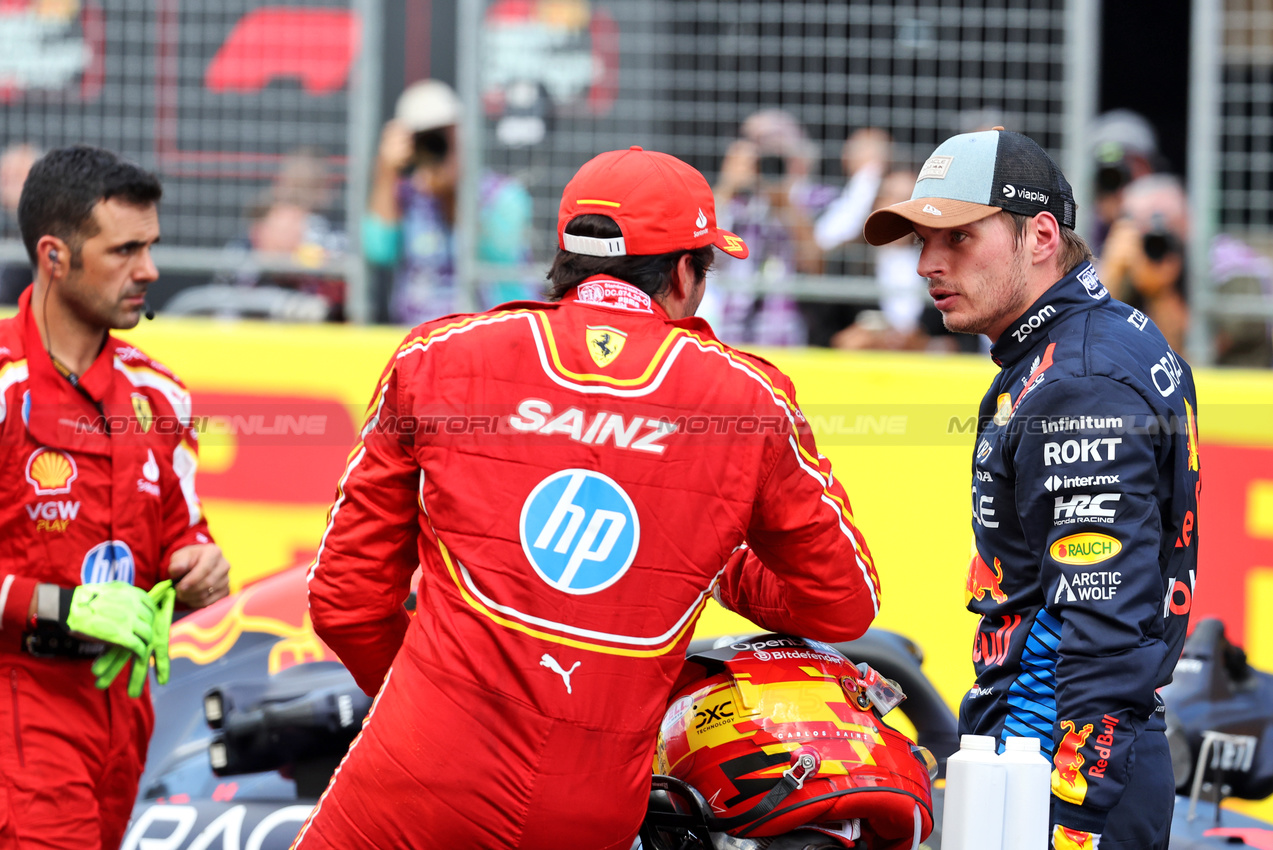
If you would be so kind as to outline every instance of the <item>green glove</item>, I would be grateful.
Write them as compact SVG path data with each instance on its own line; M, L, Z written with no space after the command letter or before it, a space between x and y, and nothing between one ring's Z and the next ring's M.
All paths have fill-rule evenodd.
M170 579L157 583L149 592L149 596L156 604L156 613L153 623L152 647L158 683L163 686L168 683L170 670L169 647L169 638L175 603L175 589Z
M96 687L103 689L108 688L129 661L133 660L133 668L130 674L128 690L130 697L136 698L140 696L144 687L150 656L154 654L158 684L166 684L169 677L169 666L168 643L175 599L175 590L168 579L155 585L147 595L154 604L156 613L152 622L152 636L144 655L136 655L121 645L110 648L92 664L92 671L96 678Z
M148 655L154 628L156 605L147 593L132 585L121 581L76 586L70 595L70 603L63 620L68 629L85 637L121 646L138 656Z

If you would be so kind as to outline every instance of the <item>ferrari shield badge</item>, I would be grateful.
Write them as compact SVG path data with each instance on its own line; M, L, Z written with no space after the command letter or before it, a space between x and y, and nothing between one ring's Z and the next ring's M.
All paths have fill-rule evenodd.
M152 425L154 418L152 406L148 398L142 394L134 393L131 397L132 404L138 425L142 432L145 433L149 431Z
M607 326L587 326L585 334L588 351L595 363L600 367L604 368L614 361L622 351L626 340L626 334Z

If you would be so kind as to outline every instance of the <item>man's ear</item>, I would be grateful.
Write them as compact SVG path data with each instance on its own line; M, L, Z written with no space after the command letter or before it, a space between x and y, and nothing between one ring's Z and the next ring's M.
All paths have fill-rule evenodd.
M690 255L686 253L681 255L677 263L675 273L673 277L673 285L677 290L676 294L678 298L688 299L693 292L698 280Z
M41 237L37 243L36 250L38 268L45 270L49 277L55 277L64 273L69 268L71 259L69 246L60 238L50 235L46 235Z
M1035 237L1033 248L1033 263L1038 264L1045 263L1058 255L1061 248L1061 237L1060 226L1052 213L1048 212L1036 214L1031 220L1031 226L1034 231Z

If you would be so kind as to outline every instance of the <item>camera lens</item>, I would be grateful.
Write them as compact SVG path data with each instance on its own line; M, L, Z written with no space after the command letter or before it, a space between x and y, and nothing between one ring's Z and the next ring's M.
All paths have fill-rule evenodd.
M1150 229L1142 237L1142 249L1146 257L1152 261L1159 262L1171 254L1182 253L1183 245L1181 241L1167 226L1165 216L1160 212L1155 212L1151 219Z
M1129 182L1130 175L1120 162L1119 164L1102 165L1097 171L1096 180L1098 191L1102 193L1111 193L1117 191Z
M449 150L449 141L443 129L419 132L413 135L413 143L416 161L421 164L431 164L445 159Z
M768 178L781 178L785 173L786 162L783 157L775 155L767 155L760 158L758 162L758 170L761 176Z
M1169 238L1166 234L1152 232L1144 234L1142 238L1142 249L1147 258L1154 261L1162 261L1170 252Z

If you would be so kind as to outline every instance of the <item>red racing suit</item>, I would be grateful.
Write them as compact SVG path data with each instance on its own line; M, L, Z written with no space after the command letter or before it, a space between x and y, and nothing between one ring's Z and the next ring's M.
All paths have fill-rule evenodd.
M211 540L193 485L197 455L188 391L169 370L111 336L77 387L55 370L31 315L31 287L20 298L18 315L0 322L0 850L24 847L116 848L122 838L135 798L153 722L150 695L129 699L125 674L105 691L97 690L90 669L94 645L81 644L82 657L35 657L27 651L28 611L37 582L68 586L121 579L146 590L166 576L170 553L183 546Z
M360 440L351 454L308 585L313 626L369 694L380 690L368 721L298 839L296 847L629 848L645 812L658 725L682 668L691 632L710 595L763 628L836 641L861 636L878 611L879 587L871 555L854 524L847 496L816 448L788 378L768 362L721 344L702 319L671 320L647 295L622 281L593 277L559 303L514 303L483 314L438 318L411 331L382 374ZM416 566L422 570L414 619L402 607Z

